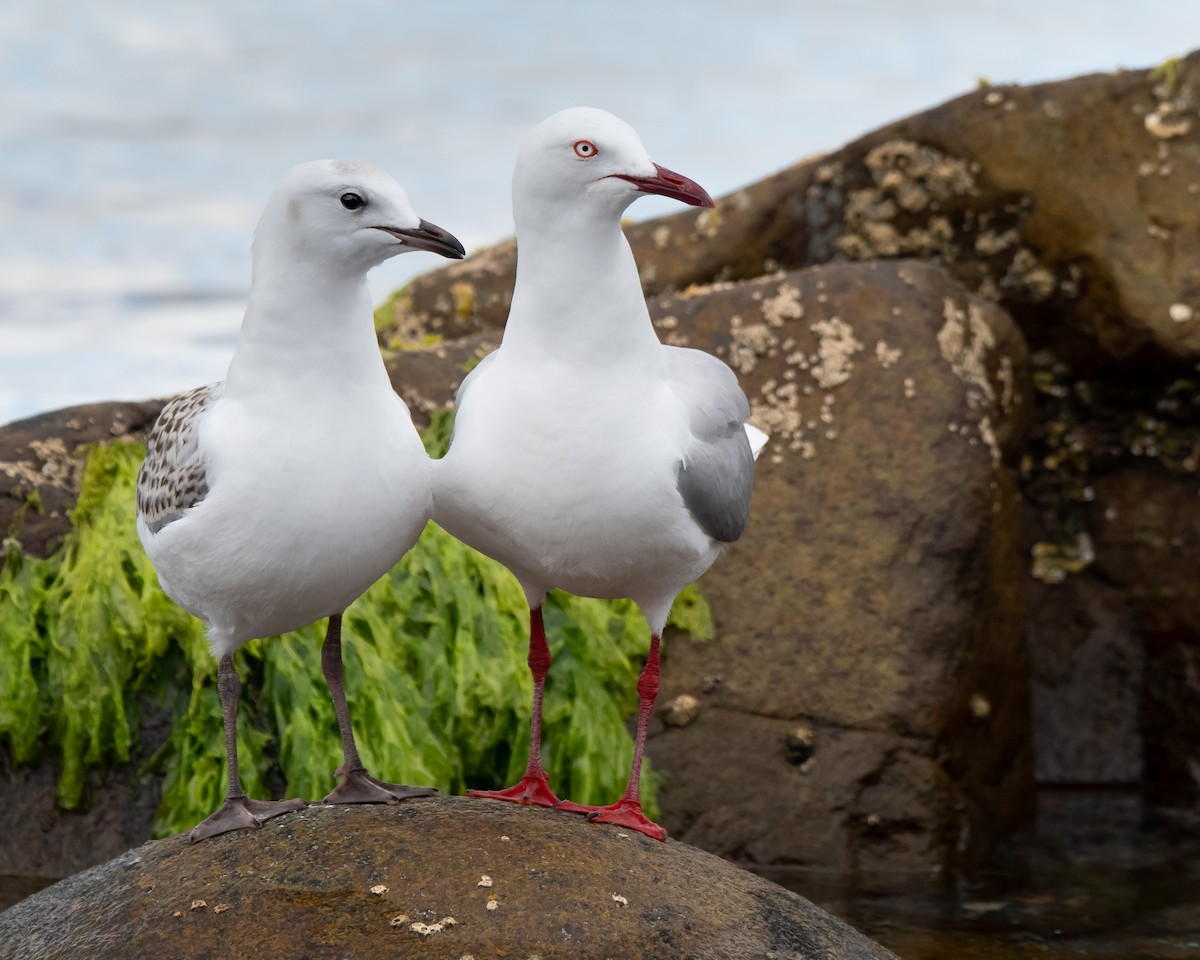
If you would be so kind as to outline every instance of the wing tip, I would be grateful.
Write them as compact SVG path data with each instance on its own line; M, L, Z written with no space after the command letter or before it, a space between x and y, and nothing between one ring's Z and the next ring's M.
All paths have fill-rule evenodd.
M752 455L756 460L760 453L765 446L769 438L767 433L749 423L745 423L743 426L749 440L751 448Z

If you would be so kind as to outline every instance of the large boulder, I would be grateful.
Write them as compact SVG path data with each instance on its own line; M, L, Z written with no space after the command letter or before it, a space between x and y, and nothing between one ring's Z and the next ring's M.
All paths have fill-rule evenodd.
M1016 548L1019 513L1014 478L1031 397L1024 341L1004 311L964 290L941 268L912 262L831 265L651 302L665 338L713 351L731 361L750 397L754 420L773 435L759 461L750 527L700 582L716 616L716 641L668 645L661 698L664 727L650 741L649 754L668 779L661 799L666 823L675 836L711 850L759 864L788 863L834 868L921 868L976 861L1029 810L1031 791L1027 665L1022 644L1022 564Z
M588 823L574 815L464 798L430 798L394 806L316 807L269 821L260 830L235 832L191 845L183 834L151 843L42 891L0 914L0 959L39 960L69 956L151 960L253 955L260 958L425 957L432 958L561 956L725 960L883 960L893 955L801 897L694 848Z

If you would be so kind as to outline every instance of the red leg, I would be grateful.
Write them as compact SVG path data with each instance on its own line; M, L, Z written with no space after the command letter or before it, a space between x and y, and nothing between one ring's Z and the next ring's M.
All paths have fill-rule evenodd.
M469 796L535 805L553 807L561 802L548 786L548 775L540 763L540 751L542 708L545 678L552 661L546 639L541 606L530 611L530 641L528 663L534 681L529 758L526 771L518 783L507 789L490 791L476 790L468 791Z
M596 822L613 824L641 832L661 841L666 839L667 831L647 818L642 811L639 798L640 774L648 725L659 684L659 657L660 637L653 634L648 658L637 684L640 702L640 708L631 773L625 792L616 803L593 810L587 814L587 818Z

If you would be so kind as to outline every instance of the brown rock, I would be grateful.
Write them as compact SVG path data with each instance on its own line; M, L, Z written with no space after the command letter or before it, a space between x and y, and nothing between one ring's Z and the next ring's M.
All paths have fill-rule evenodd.
M55 551L69 527L69 513L76 502L85 459L80 447L149 431L165 401L148 401L140 403L126 402L100 403L66 408L0 426L0 538L15 537L28 555L43 557Z
M386 363L393 386L406 402L415 422L420 427L426 425L431 411L451 405L461 382L477 360L497 347L500 341L499 331L487 331L439 343L421 349L400 351L387 354Z
M0 747L0 839L0 875L56 879L105 861L143 842L152 835L153 820L161 799L161 779L140 774L139 767L165 739L168 718L159 707L156 716L143 714L140 747L131 763L87 771L86 809L61 810L54 801L61 765L49 758L33 766L13 766L6 750Z
M1188 635L1200 643L1200 505L1200 481L1194 477L1175 477L1149 469L1130 468L1102 477L1095 481L1095 497L1089 523L1095 547L1097 568L1104 576L1128 590L1146 633L1153 635Z
M1144 747L1141 715L1145 656L1126 594L1090 572L1055 585L1029 582L1027 615L1028 643L1032 677L1031 695L1037 779L1040 784L1137 784L1142 780Z
M669 726L651 739L650 756L667 777L661 805L672 835L728 856L763 864L912 868L975 860L1028 809L1030 786L1027 665L1021 643L1022 581L1013 468L1030 408L1027 359L1021 336L1002 310L964 290L939 268L913 263L830 266L653 301L651 307L665 338L716 352L734 365L751 400L755 420L773 435L760 460L750 527L701 580L718 622L716 642L671 644L663 676L663 703L689 693L704 706L691 726ZM814 728L811 756L796 764L787 744L801 720Z
M1146 742L1145 773L1147 794L1154 800L1172 804L1192 804L1200 797L1200 596L1200 483L1193 477L1175 477L1151 469L1131 467L1097 479L1090 525L1095 543L1097 570L1125 591L1140 623L1146 660L1141 722Z
M254 955L261 958L422 957L430 958L564 956L587 958L781 958L886 958L894 956L799 896L693 848L591 824L573 815L464 798L432 798L393 806L315 807L270 821L257 831L239 831L190 846L182 835L154 842L46 889L0 914L0 958L31 960L69 955L126 960Z
M1179 64L1173 88L1155 71L1125 71L1026 87L987 87L882 128L826 156L808 160L720 199L713 210L693 210L631 226L628 230L647 294L684 290L689 285L750 278L842 257L861 260L915 257L943 262L966 286L1002 303L1032 339L1082 362L1140 361L1152 356L1191 363L1200 359L1200 182L1200 51ZM451 336L504 324L515 270L515 247L511 240L416 281L394 305L396 322L385 338L411 339L428 330Z

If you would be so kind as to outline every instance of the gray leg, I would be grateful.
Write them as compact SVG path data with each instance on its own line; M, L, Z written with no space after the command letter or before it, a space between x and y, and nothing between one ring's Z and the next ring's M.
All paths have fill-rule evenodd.
M220 659L218 669L218 691L221 703L224 724L229 782L226 798L221 808L192 829L188 838L193 842L233 830L260 827L263 821L279 815L301 809L307 804L301 799L274 801L257 801L247 797L241 785L238 770L236 731L238 704L242 686L231 656L227 654Z
M322 653L322 667L338 721L343 746L344 762L334 773L342 778L340 783L323 801L327 803L395 803L402 799L437 794L437 789L429 787L416 787L387 783L372 777L366 770L358 754L345 695L341 642L341 614L330 616Z

